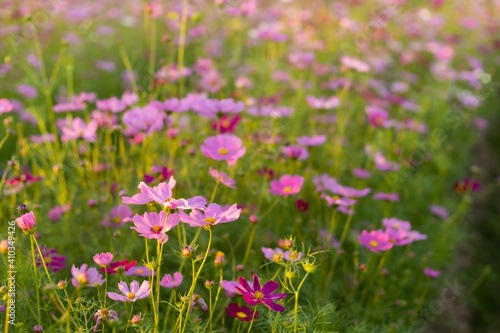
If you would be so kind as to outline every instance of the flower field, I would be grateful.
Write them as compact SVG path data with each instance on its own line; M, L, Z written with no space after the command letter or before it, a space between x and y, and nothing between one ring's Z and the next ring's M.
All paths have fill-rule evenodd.
M449 324L439 319L459 302L482 303L474 294L489 277L489 265L463 265L462 245L474 236L466 224L477 194L485 190L481 168L473 164L474 151L486 136L498 107L490 102L498 93L495 70L500 64L500 2L483 0L374 1L154 0L3 0L0 4L0 216L1 224L0 327L3 332L457 332L470 324L459 313ZM485 185L488 190L498 185L498 180Z

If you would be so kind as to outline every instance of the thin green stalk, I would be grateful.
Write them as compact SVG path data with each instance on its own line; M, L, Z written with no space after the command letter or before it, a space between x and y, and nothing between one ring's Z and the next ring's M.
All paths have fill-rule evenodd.
M192 286L191 287L188 294L188 306L186 314L186 319L181 332L184 333L187 323L187 318L190 312L191 306L191 300L196 284L198 278L204 265L210 249L212 238L212 231L213 230L209 229L209 241L205 255L201 264L196 274L193 278Z
M35 257L34 244L33 240L34 236L30 235L31 245L31 251L32 255L33 265L35 280L35 286L37 302L37 308L38 316L37 321L40 326L41 324L41 311L39 295L39 282L38 278L36 262Z

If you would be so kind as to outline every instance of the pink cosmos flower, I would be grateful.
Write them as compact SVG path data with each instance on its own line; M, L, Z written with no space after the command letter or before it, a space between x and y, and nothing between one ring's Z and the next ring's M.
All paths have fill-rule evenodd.
M382 221L383 225L388 229L397 230L409 231L411 228L411 223L407 221L403 221L396 218L383 218Z
M327 110L336 108L339 104L340 103L340 99L338 97L334 96L327 98L317 98L313 96L307 96L307 101L310 106L315 109Z
M180 100L177 98L170 98L172 99L167 99L163 104L164 110L168 113L180 113L188 111L191 105L190 106L189 100L185 98Z
M352 171L353 175L357 177L358 178L365 179L370 177L371 175L370 171L360 168L354 168Z
M364 197L370 193L372 189L368 188L365 188L361 190L354 188L349 187L338 184L329 189L332 193L347 197L353 198L357 198Z
M307 149L303 147L299 146L292 145L288 146L282 147L282 151L284 155L292 159L304 160L308 158L309 157L309 153Z
M88 264L83 264L79 269L74 265L72 266L71 271L73 277L72 280L73 285L78 288L89 286L100 287L105 281L105 279L102 279L102 275L98 273L98 271L93 267L88 268Z
M373 199L377 200L394 201L394 202L399 201L399 194L397 193L388 193L378 192L373 195Z
M0 115L4 113L10 112L13 110L13 106L8 99L2 98L4 99L0 99Z
M156 202L164 207L171 209L195 209L203 207L206 203L206 199L200 196L195 197L188 199L172 199L172 189L176 183L175 179L171 177L168 183L162 183L152 188L147 185L143 182L140 183L138 187L142 192L130 197L122 196L122 201L127 204L146 204L152 202Z
M165 211L161 211L160 213L150 213L146 212L143 216L136 214L132 219L135 226L130 229L135 229L140 235L149 239L157 239L164 244L168 239L168 235L165 233L176 226L179 222L179 214L175 213L173 214L169 214L167 218Z
M248 282L242 277L239 278L239 286L236 286L236 289L239 294L243 296L244 301L248 303L249 305L254 306L258 304L263 304L270 309L274 311L282 312L286 309L284 307L273 302L285 298L288 294L280 293L273 294L279 287L278 283L273 281L269 281L261 287L260 281L256 274L253 279L253 286L250 286Z
M234 179L230 179L227 174L217 171L219 170L212 169L210 166L209 171L210 175L216 179L217 181L230 188L234 189L236 188Z
M225 114L232 114L239 113L245 108L245 104L240 101L235 102L233 99L224 99L220 100L214 99L195 99L191 105L194 111L199 114L210 118L214 118L219 117Z
M373 127L378 127L382 126L386 123L388 119L388 115L387 111L375 106L367 106L365 110L368 116L368 119L371 125L375 126Z
M425 268L424 269L424 274L429 277L431 278L435 278L439 277L440 273L440 271L432 269L432 268L427 267Z
M117 301L128 302L134 302L140 299L146 298L151 294L151 290L149 282L144 280L139 288L139 282L134 280L130 284L130 290L126 282L122 281L118 283L118 286L123 295L111 292L108 292L108 297L112 299Z
M138 134L144 132L146 136L150 136L153 132L161 130L163 126L165 115L161 110L150 105L142 107L135 107L131 110L125 112L122 119L123 123L128 127L124 132L126 136L133 136Z
M243 144L241 139L234 135L230 134L221 134L216 136L208 137L200 147L202 153L207 157L217 160L226 160L229 166L234 165L238 159L242 157L245 154L246 148Z
M24 214L20 217L15 220L16 224L20 227L23 232L27 234L29 233L33 233L36 227L36 219L34 214L32 210L28 213Z
M98 265L102 267L105 267L111 263L113 258L113 254L109 252L104 253L96 254L93 258L94 262Z
M145 266L133 266L128 270L124 272L124 275L129 276L154 276L156 275L156 271L150 269Z
M24 84L21 84L17 85L17 92L25 97L25 98L30 99L37 97L38 93L37 89L34 87L30 85Z
M360 236L358 236L358 241L372 251L375 252L383 251L391 249L393 247L393 243L391 243L388 235L384 231L380 230L374 230L370 232L363 230Z
M236 286L238 286L240 284L236 281L231 281L223 280L220 284L220 285L225 291L227 297L230 298L234 297L237 293Z
M324 193L320 194L320 198L325 199L327 202L328 206L332 206L333 205L349 207L357 203L358 202L354 199L336 196L332 197L329 196Z
M310 136L312 137L304 136L296 138L297 143L303 146L317 146L321 145L325 143L327 138L323 135L319 135L315 136Z
M96 121L92 120L87 124L85 122L82 118L78 118L73 119L71 125L69 128L65 126L61 128L63 134L61 140L64 142L75 139L81 138L87 141L91 142L95 142L97 138L97 131L98 125Z
M109 111L115 113L121 112L125 110L127 107L127 103L124 102L116 97L110 97L112 98L101 100L97 100L96 103L97 108L102 111Z
M225 223L237 220L240 216L241 210L237 208L237 204L232 205L230 208L224 211L222 209L218 204L214 203L209 205L205 208L203 212L196 210L192 210L192 212L188 215L182 211L179 213L181 221L188 224L192 227L205 227L207 228L212 227L220 223Z
M47 134L35 135L30 135L30 138L31 142L36 143L54 142L55 141L55 137L54 135L50 133L45 133Z
M370 71L370 65L358 59L346 56L342 56L340 60L341 60L342 66L346 68L353 69L359 72L366 72Z
M112 227L117 228L124 225L124 222L129 221L133 214L133 212L128 206L124 205L119 205L113 208L112 208L109 214L109 218L107 215L102 222L103 227L104 226L108 226Z
M57 206L50 210L48 214L49 219L54 222L55 222L59 221L62 215L70 210L71 206L70 204L67 204L63 206Z
M432 214L433 214L439 217L444 220L448 218L449 215L447 209L444 207L433 204L431 204L429 208Z
M114 310L103 309L101 310L102 309L98 310L94 316L94 320L96 320L96 324L93 330L95 332L97 331L99 323L102 321L104 322L109 320L110 319L119 320L119 318L117 314Z
M284 175L278 180L274 180L270 182L271 189L269 189L269 192L276 195L282 195L286 196L297 193L300 191L304 181L304 177L297 175L292 176L290 175Z
M178 272L174 272L173 277L169 274L165 274L160 283L160 285L166 288L175 288L179 286L182 282L183 278L182 274Z
M126 92L122 95L121 100L121 102L127 104L125 105L129 106L136 104L139 100L139 96L137 94L128 92Z
M66 112L73 112L78 111L85 110L86 106L86 104L82 102L76 101L72 101L74 102L65 102L59 103L53 106L53 111L57 113Z

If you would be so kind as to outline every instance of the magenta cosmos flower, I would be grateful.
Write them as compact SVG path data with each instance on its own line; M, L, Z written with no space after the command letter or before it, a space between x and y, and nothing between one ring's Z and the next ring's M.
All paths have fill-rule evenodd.
M258 311L256 311L254 316L254 310L253 310L246 306L242 305L241 307L239 306L235 303L230 303L228 307L229 308L223 308L226 310L226 314L231 317L236 318L243 321L250 321L253 319L258 319Z
M123 202L127 204L146 204L152 202L156 202L164 207L171 209L195 209L203 207L206 203L206 199L200 196L195 197L188 199L172 199L172 189L176 183L175 179L171 177L168 183L162 183L152 188L143 182L140 183L138 187L142 192L131 197L122 197Z
M113 254L109 252L104 253L96 254L93 258L94 262L98 265L102 267L105 267L111 263L113 259Z
M384 231L380 230L374 230L370 232L363 230L360 236L358 236L358 241L369 249L374 252L384 251L392 248L394 243L391 243L390 238Z
M128 259L124 259L125 260L110 263L110 267L106 268L101 268L102 273L103 272L107 272L109 274L113 274L117 273L126 272L134 266L136 265L137 261L131 261L130 264Z
M288 146L282 147L282 153L287 157L292 159L303 160L307 159L309 157L309 153L307 149L303 147L295 145L292 145Z
M218 204L213 203L208 206L203 212L196 210L194 210L188 215L181 211L179 214L180 216L180 220L188 224L192 227L212 227L220 223L224 223L234 221L238 219L242 210L237 208L237 204L232 205L230 208L224 211Z
M136 214L132 219L135 226L130 228L135 229L140 235L149 239L157 239L164 244L168 239L166 232L176 226L179 222L179 214L175 213L173 214L169 214L167 218L165 211L161 211L160 213L150 213L146 212L143 216Z
M270 183L271 188L269 192L276 195L282 195L286 196L298 193L301 189L304 179L302 176L296 175L293 176L289 175L284 175L278 180L274 180Z
M148 281L144 280L139 288L139 282L134 280L130 284L130 290L126 282L122 281L118 283L119 290L121 291L123 295L111 292L108 292L108 297L112 299L117 301L128 302L134 302L137 300L142 299L147 297L151 294L151 290L150 285Z
M440 271L432 269L432 268L427 267L425 268L424 269L424 274L429 277L432 278L436 278L440 275Z
M71 271L73 277L72 280L73 285L78 288L88 286L92 286L97 287L101 285L105 282L105 279L102 279L102 275L98 273L98 271L93 267L88 268L88 264L84 264L79 268L75 267L75 265L72 266Z
M65 267L66 257L60 255L56 249L50 249L44 246L45 245L40 245L40 249L46 266L50 271L55 272L59 271ZM36 259L36 263L37 267L41 267L43 264L41 258L37 253Z
M36 227L36 219L34 214L31 210L29 213L24 214L20 217L15 220L16 223L22 230L25 234L33 233Z
M238 159L242 157L245 154L246 148L243 144L241 139L234 135L230 134L221 134L216 136L208 137L200 147L202 154L210 158L217 160L226 160L229 166L234 165Z
M215 178L217 181L230 188L235 189L236 187L235 185L234 187L235 181L235 180L228 177L228 175L215 169L209 168L209 172L211 176Z
M61 138L63 142L76 139L81 138L89 142L95 142L97 138L97 133L98 123L92 119L87 125L85 121L81 118L76 117L72 122L70 127L65 126L61 128L63 134Z
M160 283L160 285L166 288L175 288L179 286L182 282L183 278L182 274L178 272L174 272L173 276L173 278L171 274L165 274Z
M367 106L365 110L368 116L368 119L371 125L375 126L373 127L378 127L382 126L386 123L388 119L388 115L387 111L375 106Z
M287 295L283 293L279 293L273 294L278 288L279 284L273 281L269 281L261 287L260 281L257 275L254 275L253 280L253 287L251 287L247 281L242 277L239 278L239 286L236 286L236 289L239 294L243 296L244 301L248 303L249 305L254 306L258 304L263 304L270 309L274 311L282 312L286 309L284 307L273 302L280 300L286 297Z

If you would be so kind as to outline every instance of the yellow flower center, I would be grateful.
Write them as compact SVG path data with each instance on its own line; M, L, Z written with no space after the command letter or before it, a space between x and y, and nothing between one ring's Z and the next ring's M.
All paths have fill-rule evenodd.
M80 273L77 277L78 282L83 283L81 284L86 284L87 282L87 274L85 273Z
M335 201L339 199L339 197L338 196L334 196L333 198Z
M122 218L118 216L114 218L113 222L116 223L120 223L122 220Z
M291 192L292 188L289 186L288 186L284 188L284 192L288 193Z
M263 293L260 291L256 291L258 292L255 292L254 298L258 300L263 299L264 297Z
M244 319L247 318L247 314L246 314L242 312L237 312L236 314L238 318Z
M128 299L133 299L137 296L133 293L128 293L127 296Z
M281 254L279 253L275 253L273 256L273 260L276 261L280 261L281 259Z
M399 229L400 225L397 223L396 222L393 226L394 229Z
M157 225L153 227L152 230L153 232L158 234L161 230L163 228Z
M370 241L370 243L369 244L373 247L377 247L378 246L378 242L374 241Z
M381 125L383 122L382 118L377 118L375 121L375 122L377 125Z
M226 155L228 154L228 150L224 148L220 148L219 151L220 154L222 155Z
M48 257L43 259L45 260L45 263L50 263L52 260L52 258Z
M210 218L206 218L202 221L212 224L215 223L216 219L212 217L208 217Z
M145 270L139 269L136 271L138 274L142 274L144 271Z
M226 119L221 122L222 126L227 128L228 126L229 128L230 122Z
M106 309L102 309L101 311L101 315L103 318L107 318L109 314L109 311Z

